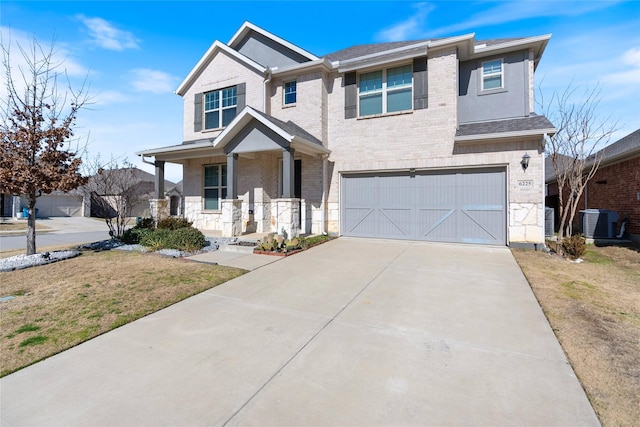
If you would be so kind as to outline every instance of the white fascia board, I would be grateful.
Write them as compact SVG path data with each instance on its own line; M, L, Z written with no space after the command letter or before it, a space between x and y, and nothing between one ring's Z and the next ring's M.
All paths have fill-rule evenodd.
M274 76L288 74L307 70L305 69L323 68L330 71L334 68L331 62L322 58L317 60L298 64L281 68L275 67L271 69Z
M136 156L149 156L149 157L163 154L168 153L172 153L182 151L187 151L191 149L195 149L207 147L213 147L212 143L208 141L204 141L191 144L184 144L151 149L135 152Z
M296 136L292 139L291 144L295 150L311 155L327 155L331 153L331 151L325 147L321 145L312 142L300 137Z
M318 60L318 57L303 49L271 33L247 21L246 21L234 35L227 44L228 46L232 47L244 37L248 32L252 30L263 35L264 36L289 49L307 58L312 61Z
M457 142L475 141L491 139L498 139L515 138L522 137L537 136L546 134L550 136L556 133L556 128L549 128L547 129L541 129L518 131L497 133L485 134L481 134L460 136L456 136L454 140Z
M258 71L262 73L266 72L266 68L247 57L234 50L228 46L216 40L202 57L176 90L175 93L182 96L186 91L196 77L201 73L205 66L216 53L221 50Z
M473 50L477 54L479 54L501 50L527 46L543 42L547 42L551 38L552 34L547 34L545 35L532 37L516 40L514 40L499 44L490 46L477 47Z

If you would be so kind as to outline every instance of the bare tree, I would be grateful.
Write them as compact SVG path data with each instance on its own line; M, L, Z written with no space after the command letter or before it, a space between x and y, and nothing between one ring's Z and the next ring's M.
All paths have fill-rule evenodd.
M85 189L90 194L92 216L104 219L109 229L109 234L114 238L121 239L127 226L130 221L132 210L136 203L140 201L142 195L146 192L140 176L140 171L125 159L121 165L116 159L112 158L105 164L99 156L88 162L88 173L90 177Z
M0 186L2 191L27 197L28 211L27 254L34 254L36 249L35 210L37 197L55 191L70 191L86 182L79 170L81 163L78 140L74 140L74 130L78 113L88 101L85 82L78 91L74 91L69 83L67 90L62 93L58 91L57 82L61 74L58 70L62 64L55 62L53 42L48 50L33 39L28 48L18 47L25 66L12 71L10 42L0 41L6 98L0 107ZM75 143L75 148L70 147Z
M573 225L579 202L588 182L596 174L602 157L598 152L607 145L612 135L617 129L618 123L611 120L610 116L598 117L601 88L598 84L594 89L587 89L575 100L577 89L571 84L561 93L554 93L549 104L545 105L541 94L539 103L546 115L556 127L557 131L550 139L547 149L556 176L558 192L560 225L558 235L558 241L573 234Z

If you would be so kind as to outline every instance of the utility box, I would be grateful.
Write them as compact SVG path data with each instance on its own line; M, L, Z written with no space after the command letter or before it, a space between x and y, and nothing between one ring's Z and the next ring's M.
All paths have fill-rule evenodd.
M580 211L583 234L587 238L606 238L610 239L616 237L617 222L619 217L617 212L601 209L588 209L586 210Z
M554 228L555 226L554 222L555 218L555 212L554 208L549 207L545 207L545 237L552 237L554 234L555 229Z

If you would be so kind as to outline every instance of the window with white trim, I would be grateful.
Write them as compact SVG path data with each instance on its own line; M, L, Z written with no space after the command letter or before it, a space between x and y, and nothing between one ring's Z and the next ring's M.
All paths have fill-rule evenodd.
M221 209L221 200L226 198L227 194L227 164L216 164L214 165L204 165L204 210L217 210Z
M482 63L482 91L487 90L498 89L503 88L503 62L501 58L496 60L488 61Z
M283 94L284 98L284 105L291 105L296 104L297 98L297 83L294 79L294 81L284 82L284 90Z
M412 64L360 74L359 79L359 116L365 116L409 110L413 109L412 82L413 75Z
M227 126L235 117L237 113L237 90L234 85L233 87L226 88L210 92L204 93L204 129L215 129Z

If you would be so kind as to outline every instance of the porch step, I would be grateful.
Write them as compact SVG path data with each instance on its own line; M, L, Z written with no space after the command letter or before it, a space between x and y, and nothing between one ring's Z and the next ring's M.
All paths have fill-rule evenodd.
M239 245L237 241L236 243L220 245L219 249L217 250L229 252L252 253L253 253L254 248L258 247L256 246L249 246Z

